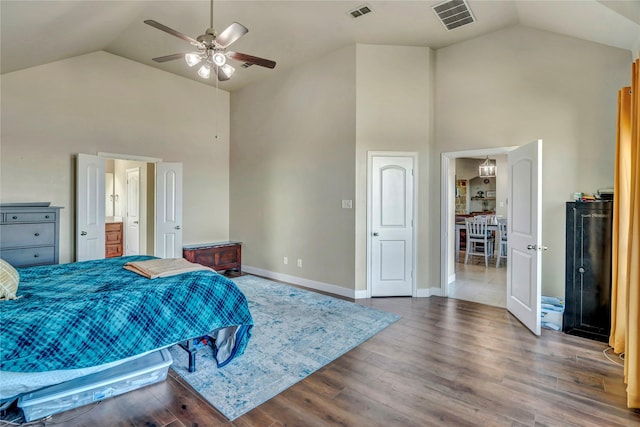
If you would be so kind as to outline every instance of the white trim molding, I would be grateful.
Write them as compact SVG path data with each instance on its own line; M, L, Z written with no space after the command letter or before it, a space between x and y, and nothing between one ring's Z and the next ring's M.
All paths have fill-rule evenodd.
M113 153L103 152L97 152L98 157L102 157L112 159L125 160L142 162L147 163L159 163L164 160L161 158L134 155Z
M329 293L353 299L361 299L366 298L366 291L362 290L358 291L331 284L312 280L290 275L266 270L260 268L242 265L242 271L247 273L296 285L315 290Z

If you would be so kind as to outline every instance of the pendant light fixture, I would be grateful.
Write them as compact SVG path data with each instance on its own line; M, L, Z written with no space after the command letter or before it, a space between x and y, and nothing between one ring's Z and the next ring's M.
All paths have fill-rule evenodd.
M488 155L485 160L479 166L479 176L482 177L495 177L496 175L496 166L495 161L489 159Z

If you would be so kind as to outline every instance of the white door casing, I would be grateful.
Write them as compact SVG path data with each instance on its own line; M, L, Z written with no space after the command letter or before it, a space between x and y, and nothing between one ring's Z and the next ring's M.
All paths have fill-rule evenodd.
M156 203L155 216L156 214L155 256L162 258L182 258L182 163L156 163Z
M371 296L413 296L415 292L413 273L414 267L414 156L393 156L381 154L370 156L370 184L369 199L370 219L368 229L369 266L368 273Z
M125 241L125 255L139 255L140 251L140 167L126 169L127 183L127 205Z
M77 154L76 181L76 261L81 261L105 258L105 173L106 167L104 158L86 154Z
M541 309L540 305L541 293L542 212L542 139L512 150L508 156L509 173L508 188L508 231L507 294L507 309L537 336L541 334Z

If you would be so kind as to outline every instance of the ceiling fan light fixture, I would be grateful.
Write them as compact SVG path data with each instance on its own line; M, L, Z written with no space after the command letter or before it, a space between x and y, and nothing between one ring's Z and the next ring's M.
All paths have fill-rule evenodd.
M212 67L220 82L226 80L234 73L235 68L227 64L228 58L247 64L253 64L272 69L276 66L276 62L266 59L233 51L227 52L227 48L248 32L247 28L235 21L219 34L213 29L213 0L210 0L210 27L201 35L194 39L176 30L151 19L144 20L144 23L189 43L196 48L198 52L179 53L153 58L151 59L156 62L162 63L183 58L189 67L193 67L197 64L201 65L197 74L204 79L210 78ZM370 9L366 8L360 13L369 13Z
M226 57L223 53L219 52L215 52L212 56L213 63L218 66L221 67L226 64Z
M193 53L189 53L185 54L185 61L189 67L192 67L196 65L201 61L201 57L200 54L192 52Z
M227 77L231 77L235 71L235 68L229 64L225 64L220 67L220 68L225 74Z
M209 63L205 64L198 70L198 75L203 78L206 79L210 78L211 70Z

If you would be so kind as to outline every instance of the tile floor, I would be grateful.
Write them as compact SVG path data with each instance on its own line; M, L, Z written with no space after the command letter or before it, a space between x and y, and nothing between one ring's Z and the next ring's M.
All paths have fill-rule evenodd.
M489 267L485 267L484 260L479 257L470 257L468 264L464 265L464 255L460 254L462 262L455 263L456 275L456 280L449 285L449 297L464 300L505 308L506 306L506 262L502 261L499 268L495 268L495 259L489 263Z

